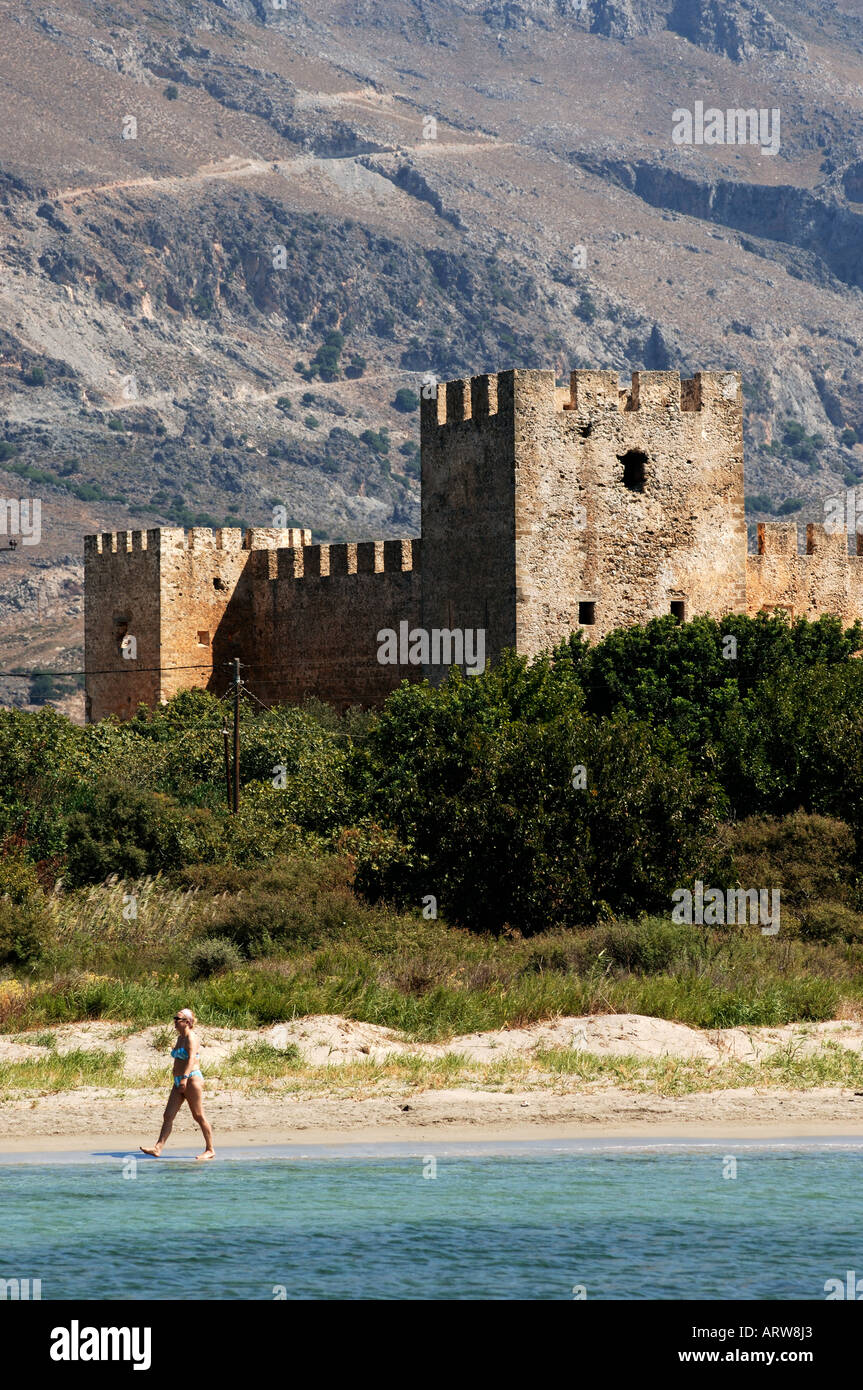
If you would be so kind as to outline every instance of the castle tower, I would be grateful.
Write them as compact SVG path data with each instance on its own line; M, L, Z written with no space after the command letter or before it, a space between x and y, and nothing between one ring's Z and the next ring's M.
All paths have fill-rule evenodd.
M312 533L296 528L254 530L194 528L187 533L175 527L85 537L85 631L86 717L93 722L113 713L123 718L132 717L140 702L152 707L187 687L208 687L233 655L253 661L253 634L249 626L254 588L248 567L258 549L309 543Z
M338 706L379 704L402 680L442 679L448 666L415 664L413 636L427 642L432 664L459 650L457 636L482 630L486 665L508 647L531 657L579 631L594 641L618 627L669 614L682 618L782 608L792 617L833 613L848 624L863 616L863 536L850 557L844 529L809 526L805 554L799 554L795 524L759 527L758 555L748 556L743 504L742 395L737 372L702 372L685 381L676 372L635 372L629 390L621 389L615 371L576 370L560 389L549 371L515 370L441 384L422 404L422 538L312 546L308 530L156 530L90 537L85 542L85 616L88 719L131 716L140 702L153 705L190 686L225 691L231 659L240 657L251 690L263 703L298 702L310 694ZM398 657L383 659L384 634L398 634Z
M682 617L746 610L746 533L743 510L742 397L737 373L700 373L686 382L675 372L635 372L630 392L620 390L616 371L574 371L568 388L556 388L552 372L525 370L446 383L422 407L423 620L425 627L487 627L487 658L510 645L531 656L580 629L595 640L616 627L670 613Z

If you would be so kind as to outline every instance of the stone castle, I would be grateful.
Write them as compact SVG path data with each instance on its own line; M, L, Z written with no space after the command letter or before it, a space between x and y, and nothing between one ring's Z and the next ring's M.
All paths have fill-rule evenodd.
M85 541L86 690L88 719L132 715L140 701L153 706L190 685L225 692L237 656L248 688L266 705L316 696L339 707L379 704L404 678L439 680L458 651L446 644L465 631L484 633L486 662L508 647L533 656L579 629L595 640L616 627L671 613L681 618L783 609L792 616L838 615L846 624L863 618L863 537L857 536L857 555L849 555L846 533L809 525L804 554L799 554L796 522L758 526L758 554L749 554L744 516L742 398L739 373L704 371L685 381L675 372L634 372L630 391L620 390L617 371L574 370L569 387L557 388L552 371L512 370L439 385L436 396L422 401L422 536L408 539L314 546L305 529L159 529L90 536ZM418 630L438 635L421 664L383 664L380 657L382 629L410 637Z

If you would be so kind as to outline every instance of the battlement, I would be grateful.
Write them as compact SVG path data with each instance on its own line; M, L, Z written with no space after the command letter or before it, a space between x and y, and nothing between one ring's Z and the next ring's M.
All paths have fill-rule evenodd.
M84 536L85 556L148 552L155 553L175 553L182 550L197 551L211 550L228 551L271 549L311 545L311 530L302 528L224 528L194 527L187 532L182 528L155 528L144 531L137 530Z
M798 523L794 521L783 522L757 523L757 555L770 558L800 556ZM863 555L863 534L856 533L856 556L849 556L847 533L844 528L829 530L822 525L808 522L805 533L805 556L855 558Z
M848 533L843 529L827 530L822 524L807 524L805 536L805 551L800 552L797 521L759 524L757 530L757 552L747 556L747 607L751 615L761 611L783 611L790 617L815 617L822 613L832 613L848 625L863 616L863 535L856 535L856 554L848 554Z
M440 427L513 416L518 402L556 413L576 411L582 416L596 412L666 411L691 412L714 409L742 411L741 378L738 372L698 372L690 379L681 379L679 371L633 371L630 389L620 387L618 371L576 369L571 372L569 386L557 387L551 370L513 370L438 383L432 395L421 400L421 419L423 434Z
M421 565L421 543L419 538L352 543L320 544L279 549L275 575L269 575L280 579L333 578L351 575L388 574L419 572Z
M405 680L443 679L445 669L381 660L381 631L482 631L485 659L492 665L508 648L530 658L579 631L593 643L617 628L671 614L678 618L772 611L810 618L830 613L848 625L863 615L863 535L849 556L847 532L810 524L803 543L793 519L758 527L757 553L749 554L744 506L743 400L738 372L636 371L624 382L617 370L575 369L562 387L551 370L509 369L422 388L422 537L313 545L311 530L299 527L169 527L87 536L85 617L88 717L131 716L140 700L155 705L191 684L224 694L231 660L240 659L251 693L265 705L315 696L341 707L378 705Z

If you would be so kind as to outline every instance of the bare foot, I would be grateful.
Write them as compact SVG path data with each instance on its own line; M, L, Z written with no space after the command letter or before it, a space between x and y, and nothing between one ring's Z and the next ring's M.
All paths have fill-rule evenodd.
M161 1148L158 1144L151 1148L146 1148L140 1145L140 1151L145 1154L156 1157L159 1157L161 1152Z
M208 1149L203 1153L196 1156L196 1161L203 1161L213 1159L215 1156L214 1150Z

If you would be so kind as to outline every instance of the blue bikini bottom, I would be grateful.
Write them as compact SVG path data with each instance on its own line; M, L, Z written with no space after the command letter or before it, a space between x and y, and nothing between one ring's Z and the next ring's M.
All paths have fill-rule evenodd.
M201 1070L199 1068L195 1068L184 1077L175 1076L173 1079L175 1088L179 1088L183 1079L189 1079L193 1077L200 1077L203 1079Z

